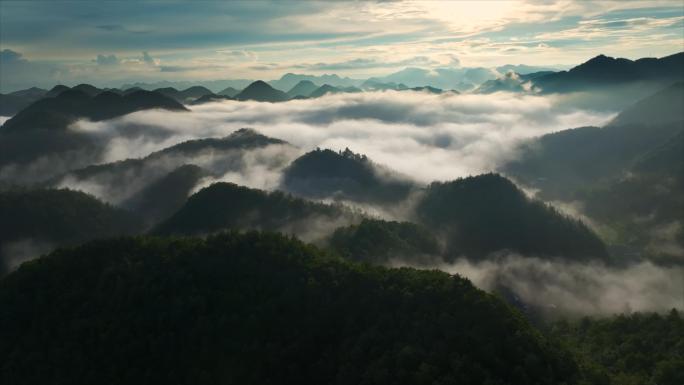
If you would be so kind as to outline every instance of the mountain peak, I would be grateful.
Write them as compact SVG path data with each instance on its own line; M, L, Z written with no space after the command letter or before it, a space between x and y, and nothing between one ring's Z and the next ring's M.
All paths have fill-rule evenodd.
M284 101L289 99L288 95L282 91L274 88L267 83L261 80L257 80L249 85L234 97L238 100L252 100L266 102L277 102Z

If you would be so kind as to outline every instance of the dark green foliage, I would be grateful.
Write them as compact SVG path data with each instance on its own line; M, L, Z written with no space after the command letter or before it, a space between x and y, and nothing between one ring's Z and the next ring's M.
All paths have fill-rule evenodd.
M53 384L432 384L572 384L578 371L571 356L550 344L501 301L473 287L467 280L439 272L362 266L326 257L315 249L279 235L227 233L204 240L144 238L94 242L72 250L62 250L25 265L0 282L0 383L8 385Z
M634 385L680 385L684 383L684 320L679 313L674 309L667 315L637 313L629 315L622 315L601 319L584 318L580 321L570 323L565 321L557 323L553 328L551 334L564 342L575 353L581 364L587 384Z
M420 221L445 237L447 241L447 256L453 258L464 256L472 258L481 258L492 252L503 250L509 250L529 255L541 255L551 257L564 257L575 259L605 258L607 254L603 243L581 222L563 215L541 202L529 199L511 182L498 174L487 174L444 183L435 182L428 187L416 210L416 214Z
M159 234L205 234L227 229L257 229L281 231L300 235L311 232L317 232L334 223L345 224L353 219L353 215L341 207L306 201L278 191L270 193L229 183L215 183L190 197L184 206L167 220L161 223L153 232Z
M392 258L402 258L414 262L434 262L433 258L441 254L440 245L431 232L422 226L406 222L391 222L379 220L364 219L360 224L339 228L333 233L328 242L331 249L347 259L375 263L386 263Z
M285 170L282 183L283 189L299 195L311 198L329 198L377 203L390 203L405 199L414 187L413 183L375 164L364 155L354 153L348 149L343 152L317 149L298 158Z
M154 158L169 154L187 156L195 156L204 151L221 151L237 149L251 149L263 147L273 144L289 144L282 140L265 136L254 130L249 128L242 128L223 138L208 138L185 141L149 155L150 158Z
M64 190L20 190L0 192L0 245L9 242L29 238L39 239L60 244L73 244L92 239L119 235L134 234L140 230L140 224L136 217L126 211L115 208L101 202L83 192Z
M288 100L289 96L284 92L276 89L264 82L259 80L252 83L236 95L235 94L235 99L243 101L247 100L251 100L263 102L280 102Z

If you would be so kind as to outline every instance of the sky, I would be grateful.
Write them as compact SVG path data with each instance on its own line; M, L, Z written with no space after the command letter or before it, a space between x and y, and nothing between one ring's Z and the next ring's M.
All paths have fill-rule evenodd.
M468 1L290 2L286 1L214 2L123 2L111 1L41 2L0 0L0 88L3 92L35 85L45 87L60 83L73 84L86 82L102 86L116 86L133 81L240 79L275 79L288 72L319 75L327 72L357 78L385 75L409 67L432 69L448 67L492 67L507 64L522 64L567 68L602 53L611 56L631 58L666 56L684 50L684 1Z

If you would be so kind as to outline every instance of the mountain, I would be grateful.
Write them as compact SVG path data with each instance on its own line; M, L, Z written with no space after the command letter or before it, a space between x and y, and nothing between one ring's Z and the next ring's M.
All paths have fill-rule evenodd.
M34 130L65 130L72 123L80 118L86 118L95 121L105 120L137 111L156 108L177 111L187 110L181 104L156 92L144 91L137 91L124 96L108 91L102 92L92 97L79 90L72 89L63 92L55 97L42 99L30 105L5 122L0 129L3 132Z
M420 87L414 87L409 89L409 90L434 94L439 94L443 93L443 90L434 87L428 86L424 86ZM450 92L458 94L460 92L453 90L452 90L448 92Z
M297 195L317 199L327 198L388 204L405 199L415 186L412 182L372 162L364 155L354 153L348 149L343 152L337 152L317 149L298 158L284 171L281 184L282 188Z
M361 88L353 87L347 87L341 88L332 86L328 84L324 84L323 86L319 87L309 94L309 98L316 98L321 97L328 94L347 93L353 93L362 92Z
M538 77L550 74L552 72L538 72L525 75L521 75L511 71L495 79L486 81L474 90L474 93L483 94L490 94L496 92L509 92L520 93L539 92L539 89L533 84L533 80Z
M364 81L360 87L361 89L366 90L405 90L410 89L406 85L402 83L398 84L393 82L384 83L371 79Z
M61 93L70 89L70 87L63 85L60 84L55 86L47 92L44 96L47 97L55 97L59 95Z
M191 105L199 105L207 103L220 101L227 100L235 100L233 97L221 95L212 94L208 95L205 95L198 98L188 103Z
M684 228L681 224L681 213L684 208L684 161L681 150L684 146L684 113L681 108L682 84L678 83L644 99L627 108L605 127L584 127L545 135L519 147L520 158L503 166L502 170L524 185L538 190L541 198L581 204L583 213L593 220L601 230L602 237L607 240L616 253L628 257L646 257L670 261L681 261L684 255Z
M153 181L125 201L121 203L121 206L136 213L145 220L146 227L149 228L170 216L181 208L191 194L193 190L202 179L211 175L209 172L195 165L184 165L179 167L162 177Z
M533 83L544 92L567 92L589 90L600 87L625 85L632 83L652 83L658 87L662 87L684 79L684 51L662 58L643 58L634 61L622 58L614 58L603 55L597 56L584 63L572 68L568 71L561 71L536 78Z
M128 212L107 205L84 193L70 190L13 190L0 192L0 277L4 269L8 269L25 260L33 258L57 246L73 245L97 238L134 234L142 229L141 224L136 216Z
M191 196L179 211L157 226L153 233L158 234L176 234L191 235L208 234L227 229L256 229L282 232L313 240L324 237L336 227L348 224L356 220L356 216L341 207L303 200L278 191L270 193L229 183L215 183Z
M0 116L12 116L29 105L45 96L48 91L40 88L32 87L32 88L13 92L6 94L0 94Z
M410 67L383 77L374 77L367 80L382 83L388 83L403 84L410 88L429 86L445 90L452 89L459 91L469 91L488 80L496 79L499 74L495 70L481 67L446 67L431 69L427 69Z
M658 125L684 121L684 89L684 82L678 82L640 101L624 110L610 122L610 126L616 126L632 124L645 125Z
M315 84L328 84L337 87L352 87L360 85L364 80L352 79L345 77L341 77L335 74L329 75L327 74L319 76L287 73L277 80L273 80L268 83L276 89L288 90L292 89L295 85L301 81L309 81Z
M73 90L82 92L91 97L93 97L103 92L103 90L88 84L80 84L71 88Z
M334 94L344 92L339 88L335 87L328 84L324 84L313 91L309 94L309 97L314 98L322 97L323 96L329 94Z
M303 80L299 82L286 93L292 98L299 96L308 96L319 87L312 82L308 80Z
M263 102L280 102L288 100L289 96L284 92L273 88L265 82L259 80L252 83L235 96L235 99L243 101L246 100L251 100Z
M530 199L509 180L497 174L486 174L478 176L459 179L449 182L433 182L426 190L416 207L416 216L418 221L434 231L446 240L446 258L451 259L463 256L473 259L481 259L494 252L506 251L554 258L558 257L576 260L604 259L608 256L605 247L601 240L580 221L564 216L542 202Z
M183 142L153 153L143 158L93 165L63 174L48 182L50 186L97 186L100 198L110 203L124 206L137 196L179 167L186 165L194 165L202 168L203 172L219 177L229 172L249 171L244 157L248 152L274 145L292 147L286 142L262 135L252 129L241 129L223 138L207 138ZM180 179L173 178L163 183L167 188L185 190L185 187L170 187L169 184ZM273 159L273 167L281 167L278 162L289 162L289 159L279 160ZM139 206L134 206L140 210L146 211Z
M0 282L0 307L7 316L0 317L0 362L4 362L0 377L3 384L68 383L126 384L131 383L316 384L509 384L514 385L575 383L579 376L577 364L564 348L541 335L498 298L476 289L468 280L441 272L383 268L354 264L334 258L296 240L279 235L233 232L201 239L128 238L93 242L74 249L61 250L24 266Z
M365 219L358 224L339 228L329 237L328 244L331 249L346 259L377 264L385 264L394 260L415 263L424 262L428 264L440 260L441 248L439 242L433 232L422 226L407 222L399 222L369 219Z
M207 96L211 96L214 95L212 91L204 87L200 86L193 86L188 88L180 91L174 88L170 87L156 89L153 91L173 99L180 103L186 104L193 100Z
M142 90L154 90L160 88L165 88L170 87L178 90L185 89L195 86L202 86L216 93L229 87L237 89L241 89L253 82L253 80L245 79L224 79L222 80L209 80L187 81L160 81L151 83L143 82L138 82L130 84L124 84L119 88L123 90L131 88L134 88Z
M241 91L232 87L228 87L224 89L218 92L217 91L217 95L226 96L233 98Z

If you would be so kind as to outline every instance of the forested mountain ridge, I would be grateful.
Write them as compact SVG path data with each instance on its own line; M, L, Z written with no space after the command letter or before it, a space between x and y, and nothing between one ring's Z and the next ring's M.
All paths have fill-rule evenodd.
M281 146L292 151L294 147L281 140L265 136L252 129L242 128L222 138L209 138L189 140L152 153L142 158L134 158L116 162L93 165L61 174L46 183L50 186L73 185L97 185L108 202L118 204L129 199L135 194L179 167L192 164L202 168L204 174L218 177L230 171L240 171L247 167L244 157L248 152L272 146ZM280 162L286 162L290 159L279 159L276 153L271 158L274 167Z
M566 258L576 260L604 259L608 256L603 243L588 227L578 220L565 216L542 202L529 198L509 180L497 174L486 174L478 176L458 179L450 182L435 182L429 185L415 210L417 221L431 228L447 240L446 257L452 259L462 256L479 259L495 251L511 251L529 255Z
M232 183L218 182L201 190L189 198L183 207L168 219L159 224L153 231L154 234L175 234L188 235L209 234L228 229L256 229L295 234L308 240L316 240L327 235L337 227L355 222L360 219L358 215L341 206L324 204L293 197L280 191L270 192L239 186Z
M21 262L16 258L29 259L38 257L40 253L50 250L56 246L75 245L92 239L135 234L142 230L142 222L136 215L100 202L95 198L82 192L67 190L13 190L0 192L0 276L7 272L16 264Z
M178 383L423 384L501 383L510 384L572 384L580 377L575 362L564 350L550 343L500 300L473 287L467 280L439 272L362 266L325 256L316 249L280 235L225 233L205 240L140 238L93 242L74 249L60 250L43 259L26 264L0 282L0 307L5 310L0 317L0 362L4 362L0 382L8 384L69 383ZM125 361L126 370L119 370Z
M417 185L405 177L374 163L364 155L355 153L348 149L338 152L326 149L322 150L316 149L296 159L285 169L281 184L282 189L297 195L316 199L329 198L362 202L371 202L379 204L387 204L406 199L409 194Z
M542 199L581 203L584 214L597 222L601 228L602 236L621 253L680 263L684 248L684 227L681 222L681 214L684 210L684 132L684 110L680 107L684 101L684 83L678 82L634 104L623 111L604 127L584 127L546 135L528 142L521 147L519 158L503 166L502 170L521 184L538 190Z
M554 324L549 334L561 341L572 350L578 360L589 384L606 384L613 385L636 384L677 385L684 383L684 320L679 311L673 309L666 314L643 314L639 313L623 314L605 318L584 318L574 321L561 321Z

